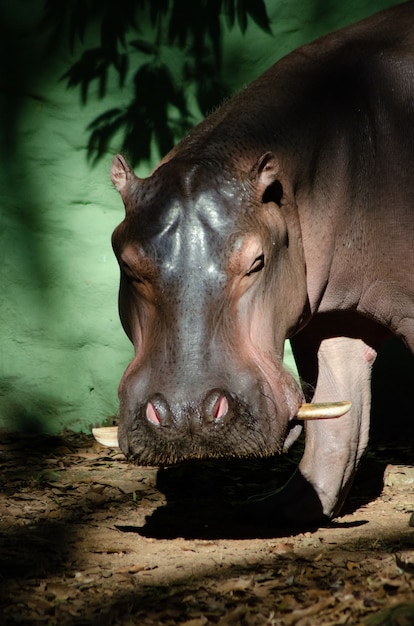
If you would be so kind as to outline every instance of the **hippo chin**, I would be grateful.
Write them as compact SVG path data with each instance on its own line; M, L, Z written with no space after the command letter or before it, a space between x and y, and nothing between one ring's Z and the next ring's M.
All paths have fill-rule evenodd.
M382 340L394 333L414 351L414 175L414 6L410 1L326 37L285 57L199 125L163 159L149 178L138 179L121 156L114 158L110 175L125 204L126 217L113 233L113 245L121 270L119 303L121 322L136 351L121 381L119 440L123 452L136 463L166 465L186 459L272 455L289 446L300 430L297 414L302 402L352 401L352 409L341 418L307 422L305 452L297 471L285 489L257 505L258 515L273 523L282 514L288 519L312 523L339 513L369 435L371 368ZM305 393L282 366L285 339L290 338Z

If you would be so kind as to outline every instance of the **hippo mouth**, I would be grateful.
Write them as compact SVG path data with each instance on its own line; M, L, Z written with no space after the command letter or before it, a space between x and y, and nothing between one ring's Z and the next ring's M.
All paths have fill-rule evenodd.
M208 433L205 429L192 429L185 432L174 429L170 433L158 432L148 424L137 419L134 423L135 427L131 428L121 422L120 428L116 426L96 428L92 430L95 439L103 445L110 447L120 447L130 462L141 465L153 465L160 466L171 465L188 459L200 459L258 457L267 457L281 452L286 434L285 431L272 432L269 426L263 431L263 423L255 419L244 406L239 405L237 423L221 425L214 424ZM351 407L350 401L318 404L302 404L294 420L301 421L320 419L336 419L347 413Z
M185 407L179 420L167 425L156 424L139 413L133 420L133 425L127 420L121 420L118 432L119 445L129 461L135 464L165 466L192 459L205 460L223 458L267 457L281 452L286 435L288 424L284 426L276 420L258 420L241 401L232 399L229 415L206 422L195 407L189 406Z

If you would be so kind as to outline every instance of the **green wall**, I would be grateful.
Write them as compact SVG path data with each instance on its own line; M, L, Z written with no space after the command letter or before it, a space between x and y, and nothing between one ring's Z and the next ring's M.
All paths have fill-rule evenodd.
M118 269L110 246L110 233L123 216L121 200L111 186L108 175L111 159L119 148L115 139L106 157L93 168L86 159L87 126L99 113L124 101L129 93L113 84L105 101L92 97L84 107L76 90L68 90L61 77L72 57L64 48L52 58L43 54L44 35L39 34L37 26L42 13L43 2L36 0L3 0L0 6L0 49L2 60L0 75L0 247L1 263L0 426L15 429L40 429L58 433L61 429L88 430L117 412L117 383L133 351L120 326L117 310ZM272 22L273 36L267 35L250 23L244 38L234 30L225 40L224 67L232 87L236 89L248 82L283 55L304 42L396 3L384 0L347 1L337 0L268 0L267 5ZM137 172L146 176L151 164L143 164Z

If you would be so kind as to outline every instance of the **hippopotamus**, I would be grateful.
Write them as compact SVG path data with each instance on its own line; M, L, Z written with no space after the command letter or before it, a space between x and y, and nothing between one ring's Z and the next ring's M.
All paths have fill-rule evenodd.
M395 335L414 351L414 3L409 1L324 37L287 55L200 123L164 157L148 178L139 179L121 155L115 156L110 175L125 204L125 217L112 235L113 246L120 268L119 308L122 325L134 347L134 356L120 381L119 445L129 460L138 464L164 466L192 459L274 456L290 447L305 423L305 445L302 459L287 486L250 504L259 518L275 526L280 521L320 523L339 513L368 440L370 416L370 380L373 363L383 339ZM297 413L304 402L320 403L350 401L352 406L343 417L299 422ZM291 342L300 378L300 384L283 364L285 340Z

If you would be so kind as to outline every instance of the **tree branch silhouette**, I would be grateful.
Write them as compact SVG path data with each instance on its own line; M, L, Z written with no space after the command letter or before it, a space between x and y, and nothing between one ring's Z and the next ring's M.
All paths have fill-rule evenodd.
M94 164L106 154L115 136L120 136L121 150L127 153L133 165L150 158L152 145L156 146L161 154L167 153L194 123L190 102L193 95L202 115L206 115L230 95L230 89L222 74L223 35L236 27L244 34L251 19L264 31L270 33L270 23L263 0L156 0L68 0L64 3L46 0L44 5L43 28L48 31L48 53L53 53L63 42L75 59L62 77L68 88L79 89L82 104L86 105L91 101L90 89L94 83L97 87L97 98L104 100L108 93L108 83L111 73L115 72L120 89L126 89L132 98L123 108L110 108L92 120L88 127L88 158ZM138 67L130 68L134 58L140 59Z

